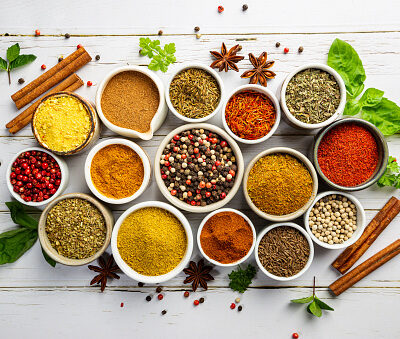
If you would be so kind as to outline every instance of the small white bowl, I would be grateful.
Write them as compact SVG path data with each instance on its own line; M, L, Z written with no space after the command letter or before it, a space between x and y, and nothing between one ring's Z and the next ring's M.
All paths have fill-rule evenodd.
M97 112L105 126L114 132L123 136L133 138L139 138L145 140L150 140L153 136L154 132L160 128L167 115L167 107L165 103L164 86L160 78L153 72L144 67L138 66L124 66L115 69L106 75L100 84L97 90L95 99ZM150 131L143 133L130 129L118 126L110 122L103 113L101 106L101 100L103 92L109 81L116 75L122 72L126 72L127 71L134 71L142 73L149 77L153 81L157 88L159 93L159 104L158 109L153 118L150 124Z
M189 223L185 216L178 210L174 207L166 203L157 201L147 201L134 205L127 210L120 216L115 224L112 234L111 241L111 247L114 258L117 264L124 273L131 278L137 281L152 284L161 283L173 278L185 268L190 260L193 249L193 234ZM128 217L132 212L147 207L157 207L168 211L178 218L182 225L186 233L187 239L187 246L185 255L179 264L171 271L165 274L158 276L148 276L140 274L133 270L121 257L118 249L117 242L118 233L121 225L127 216Z
M11 195L18 201L28 206L36 207L45 205L51 202L61 195L66 188L68 184L69 180L69 171L66 162L59 157L52 153L42 148L36 147L30 147L18 152L18 153L10 162L8 166L6 174L6 178L7 186L9 190ZM19 155L28 151L38 151L46 153L53 157L57 162L60 167L61 175L61 181L60 185L58 189L54 195L48 199L40 202L25 202L17 193L13 191L13 187L10 181L10 176L13 163L17 159Z
M217 112L221 109L223 101L223 96L224 86L221 78L218 73L208 66L198 63L187 63L176 69L168 81L166 86L165 93L166 100L169 110L178 118L186 122L193 123L197 123L204 122L208 120L217 114ZM202 118L197 119L191 118L186 117L178 112L174 107L171 102L169 92L171 83L174 78L178 74L183 71L192 68L201 69L207 72L214 77L218 84L220 89L220 95L221 95L219 103L213 112L206 116Z
M301 216L310 206L313 202L317 194L318 188L318 178L315 170L312 164L308 158L301 153L293 149L285 147L276 147L264 151L260 153L255 157L251 161L246 168L245 173L243 179L243 189L246 201L252 210L261 217L267 220L278 222L289 221ZM296 158L304 164L309 171L313 181L313 188L311 196L307 203L302 207L298 210L289 214L280 216L276 215L268 214L260 210L252 201L247 191L247 183L250 171L259 159L265 156L273 153L277 153L288 154Z
M164 197L172 204L183 210L194 213L208 213L224 206L235 196L240 186L244 171L244 160L240 149L236 142L222 129L213 125L205 123L199 123L197 124L188 124L180 126L169 133L162 141L155 155L154 172L156 183ZM192 129L195 128L208 130L219 135L225 139L231 147L236 158L237 168L236 178L233 186L224 199L209 205L203 206L192 206L171 195L164 183L161 177L161 171L159 162L163 151L165 147L173 137L176 134Z
M329 249L342 249L347 247L355 243L361 236L364 231L366 223L366 217L364 209L359 200L353 196L347 193L336 191L329 191L318 194L314 202L309 208L304 215L304 224L307 232L315 243L322 247ZM357 212L357 228L350 239L345 241L341 244L330 244L320 241L312 232L310 228L309 221L309 216L312 209L318 201L322 198L333 194L340 195L345 197L349 199L356 206Z
M225 267L229 267L238 265L247 260L251 255L255 247L256 239L256 231L254 226L250 219L243 213L235 209L229 208L223 208L212 212L205 217L202 221L198 229L197 236L197 242L199 249L201 253L208 261L217 266ZM231 212L236 214L244 218L250 226L253 234L253 240L252 245L248 252L244 257L237 261L229 264L224 264L215 260L211 258L206 254L202 248L201 243L200 236L203 228L207 221L213 216L223 212Z
M267 227L258 235L255 250L255 258L260 270L267 276L275 280L280 281L287 281L292 280L298 278L306 272L311 265L314 255L314 248L313 243L310 237L306 231L300 226L294 223L288 222L283 223L279 223L271 225ZM304 235L308 242L310 250L310 254L307 262L305 266L301 271L294 275L290 277L283 277L277 276L267 271L261 263L258 254L258 249L260 242L266 233L273 229L277 227L281 227L282 226L286 226L294 228L301 232Z
M249 144L255 144L263 142L270 138L274 134L278 127L280 122L281 116L279 101L278 100L272 91L260 85L256 85L248 84L249 85L244 85L237 88L231 92L224 104L222 108L222 122L225 129L231 137L238 141L242 143ZM244 91L253 91L258 92L264 94L271 100L274 105L276 112L276 119L274 124L271 129L264 137L254 140L244 139L236 135L229 127L226 121L225 116L226 106L232 96L238 93Z
M344 82L340 75L332 68L324 64L316 63L309 63L311 64L306 64L297 68L289 74L284 81L281 88L280 98L283 116L288 123L293 127L297 128L310 130L322 128L330 124L336 120L343 113L346 102L346 90ZM302 122L294 117L290 112L286 104L286 92L287 86L292 78L298 73L304 70L314 68L315 69L319 69L324 71L333 75L339 86L340 92L340 102L338 107L335 113L328 119L320 123L314 124L309 124Z
M141 195L145 191L149 184L151 175L151 167L148 155L140 146L133 142L129 140L120 138L115 138L102 141L93 148L92 149L87 156L85 163L85 179L88 186L92 193L98 198L107 203L114 204L123 204L132 201ZM91 165L93 158L97 152L103 148L113 144L119 144L124 145L129 147L137 153L141 159L143 164L144 172L144 177L141 185L137 191L132 195L128 197L117 199L111 198L104 195L96 189L91 178Z

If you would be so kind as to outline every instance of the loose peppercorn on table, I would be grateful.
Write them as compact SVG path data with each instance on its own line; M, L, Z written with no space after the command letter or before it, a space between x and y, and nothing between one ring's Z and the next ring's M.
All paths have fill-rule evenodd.
M223 99L236 88L250 81L239 77L244 72L254 68L248 58L248 52L258 56L265 50L275 63L270 69L277 76L267 81L269 89L279 98L280 88L286 76L297 67L309 63L326 63L328 51L335 37L349 42L359 54L367 75L366 86L385 90L385 96L399 104L400 92L400 23L398 19L400 4L394 1L382 0L378 6L371 0L350 2L341 0L331 3L314 0L299 3L288 0L275 2L232 0L219 3L209 0L200 2L179 0L173 1L150 0L141 2L124 0L114 4L102 0L70 1L67 7L60 3L32 2L3 0L0 15L0 57L5 59L8 46L19 43L22 54L33 54L38 57L32 64L11 70L11 86L6 73L0 70L0 109L2 126L17 116L18 112L10 96L76 50L77 45L83 45L93 60L76 72L85 84L75 92L91 102L95 102L96 89L105 76L115 68L129 64L147 66L150 60L139 54L139 37L159 39L162 46L173 42L176 46L176 63L170 65L166 73L156 72L166 86L170 76L184 63L200 63L209 66L214 60L208 51L220 51L223 41L228 49L239 43L243 48L238 53L246 58L236 64L240 71L219 72L224 84ZM162 290L157 293L155 285L139 284L121 273L119 279L109 280L103 294L98 285L88 285L97 273L89 270L87 266L71 267L58 264L54 269L45 262L38 242L15 263L0 266L0 336L5 339L34 338L67 338L85 337L108 338L239 338L291 338L294 332L301 338L399 338L398 307L400 303L400 258L395 258L356 284L339 297L333 297L327 287L340 276L330 265L341 251L325 249L315 244L314 259L310 268L298 279L282 282L267 278L260 270L247 291L243 294L230 290L228 275L234 267L215 267L206 292L200 287L186 298L183 293L191 289L191 284L184 285L185 273L181 273L171 280L161 284ZM12 136L4 126L0 132L0 233L15 227L5 203L11 199L6 183L6 172L9 161L20 151L38 145L29 126ZM309 156L315 132L293 129L282 118L278 129L267 141L256 144L238 143L243 154L245 167L260 152L273 147L289 147ZM392 195L399 197L397 190L375 186L354 193L365 209L367 224ZM63 158L69 167L70 181L64 193L81 192L91 194L84 177L84 163L91 146L80 154ZM150 141L134 140L148 153L153 168L157 149L166 135L183 123L169 112L165 121ZM317 296L335 309L317 318L307 313L304 305L292 305L289 300L311 296L314 275ZM398 215L356 264L365 260L400 237ZM123 205L109 205L116 219L132 205L151 200L167 202L161 193L152 174L150 185L137 200ZM269 222L257 216L246 204L242 187L225 207L238 209L250 218L258 235ZM201 257L196 241L197 229L206 214L183 212L192 227L195 242L192 260L198 261ZM400 156L400 137L387 137L390 155ZM103 125L100 140L119 137ZM223 128L220 112L206 122ZM253 254L242 266L256 263ZM320 179L319 192L329 191ZM303 219L295 219L296 223L303 226ZM234 304L238 296L241 303Z

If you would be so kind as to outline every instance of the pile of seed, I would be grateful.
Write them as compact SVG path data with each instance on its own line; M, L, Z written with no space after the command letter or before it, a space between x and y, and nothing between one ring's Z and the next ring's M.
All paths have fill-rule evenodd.
M159 161L162 178L171 195L193 206L205 206L216 202L225 199L234 184L237 170L236 158L229 144L219 135L207 130L201 129L192 129L175 135L166 146Z
M322 198L316 203L310 212L309 219L309 226L315 236L321 241L330 245L343 243L348 240L353 236L353 232L357 229L357 209L355 205L344 196L332 194Z
M305 267L310 255L310 248L307 240L303 234L295 228L287 226L279 226L267 232L261 240L258 249L259 260L266 270L276 276L283 277L290 277L297 274Z

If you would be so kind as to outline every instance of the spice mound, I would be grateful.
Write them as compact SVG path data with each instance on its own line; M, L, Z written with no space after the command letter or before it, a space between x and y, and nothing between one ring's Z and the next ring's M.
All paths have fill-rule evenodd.
M350 239L357 228L357 208L349 199L341 195L332 194L324 197L318 201L316 203L310 212L309 219L309 226L313 234L321 241L330 245L337 244L341 244Z
M218 83L214 77L206 71L198 68L190 68L179 73L172 79L169 90L170 99L173 106L178 112L180 114L188 118L197 119L205 117L212 113L215 110L219 103L221 98L221 92Z
M160 102L160 97L158 89L156 85L152 79L143 73L135 71L126 71L117 74L108 82L101 96L101 108L104 115L111 123L117 126L137 131L137 132L144 133L149 131L151 122L158 109Z
M340 103L340 88L334 76L329 73L319 69L315 69L311 68L297 73L288 83L285 96L286 104L291 114L298 120L304 123L313 124L322 123L331 117L336 111Z
M106 236L106 226L104 217L97 207L88 201L80 198L67 198L57 203L49 212L47 216L45 229L51 245L60 255L72 259L84 259L92 256L103 246Z
M236 158L230 145L220 135L204 129L192 129L175 135L166 146L160 158L160 164L161 176L171 195L193 206L205 206L216 202L225 199L234 184L237 168Z
M92 159L90 171L92 181L95 187L100 193L109 198L120 199L132 196L141 187L144 177L144 170L143 163L139 155L133 149L128 146L120 144L111 144L99 150Z
M55 159L49 153L34 150L21 153L11 166L10 182L13 187L13 191L19 195L25 202L39 202L44 201L52 197L57 191L61 185L62 175L59 165Z
M377 143L373 135L365 128L355 123L344 123L336 126L326 133L319 145L317 153L318 163L324 175L331 181L336 184L347 187L353 187L364 183L370 179L374 174L378 166L379 160L379 153Z
M119 230L117 238L117 247L122 259L135 271L140 274L148 276L157 276L165 274L173 270L181 261L185 254L187 246L187 236L182 224L172 213L161 208L153 207L147 207L132 212L122 223Z
M250 171L247 183L247 191L250 198L257 208L268 214L281 216L295 212L305 205L309 200L312 194L313 188L313 181L310 173L304 164L296 158L288 154L279 153L264 156L256 162Z
M208 257L223 264L230 264L238 261L247 255L253 243L253 233L251 228L247 221L241 216L233 212L221 212L214 215L207 220L202 229L200 236L200 243L203 250Z
M76 97L69 95L59 95L57 96L51 96L39 105L34 115L32 125L39 142L49 149L58 152L69 152L77 149L85 143L91 132L93 123L89 112L84 104Z
M280 226L274 228L266 233L261 240L258 249L258 257L263 267L272 274L279 277L290 277L295 275L301 271L306 265L310 255L310 246L305 236L295 228L287 226Z
M243 91L232 96L226 105L225 114L225 119L229 128L234 134L243 139L252 140L256 140L262 138L270 132L276 120L276 110L271 100L264 94L253 91Z

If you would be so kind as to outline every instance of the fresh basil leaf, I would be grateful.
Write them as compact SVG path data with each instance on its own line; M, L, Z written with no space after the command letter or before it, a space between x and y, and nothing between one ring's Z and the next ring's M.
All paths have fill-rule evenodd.
M383 97L384 93L384 92L375 88L368 88L363 94L359 101L361 107L371 107L376 105L380 103Z
M7 61L0 57L0 69L7 70Z
M8 202L4 203L6 204L10 211L13 222L23 227L30 229L37 230L38 226L38 221L26 213L24 207L20 202L16 201L10 201L12 202Z
M301 299L295 299L291 300L291 302L296 303L304 304L313 301L313 296L309 296L311 297L299 298Z
M19 56L20 52L20 47L18 43L17 43L14 45L10 46L7 50L7 58L10 63L16 59Z
M343 79L345 84L348 95L352 98L355 98L362 93L364 86L364 82L366 78L365 71L361 60L356 52L351 45L339 39L335 39L330 48L328 55L328 65L336 70Z
M315 316L320 317L322 316L322 311L318 304L317 304L315 300L307 306L307 311Z
M315 301L317 305L318 305L320 309L332 311L334 311L334 309L316 297L315 296Z
M27 251L33 246L36 241L38 237L37 231L25 228L20 228L0 234L0 265L8 263L13 263L18 259Z
M348 100L345 106L343 114L353 116L359 113L361 109L361 106L359 101L355 99Z
M41 250L42 248L42 253L45 259L48 263L50 265L53 267L57 266L56 265L56 261L49 256L48 255L44 250L42 246Z
M36 56L35 56L31 54L27 55L19 55L16 59L11 62L10 63L10 69L14 69L28 64L36 60Z

